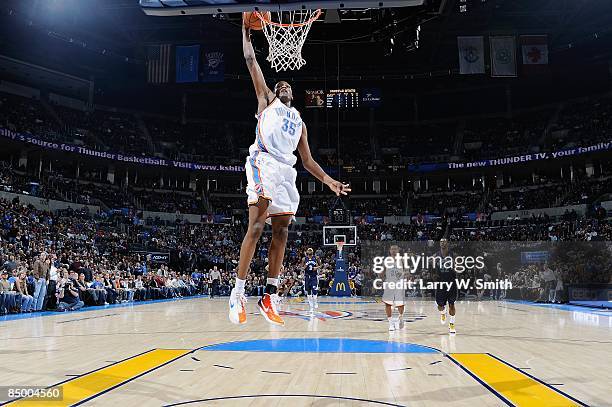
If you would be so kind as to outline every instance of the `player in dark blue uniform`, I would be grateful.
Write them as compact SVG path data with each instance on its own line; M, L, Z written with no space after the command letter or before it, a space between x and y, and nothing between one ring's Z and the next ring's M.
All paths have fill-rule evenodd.
M318 289L318 277L319 263L315 256L312 248L308 248L306 251L306 255L303 259L302 264L304 271L304 287L308 300L311 312L318 307L317 299Z
M456 283L457 274L453 267L445 267L443 262L442 267L437 268L437 281L451 283L450 289L444 288L436 289L435 296L436 301L441 318L441 324L445 324L447 318L445 305L448 304L449 322L449 333L454 334L456 333L455 326L455 301L457 300L458 290ZM453 256L449 250L448 240L444 238L440 240L440 250L437 255L444 258Z

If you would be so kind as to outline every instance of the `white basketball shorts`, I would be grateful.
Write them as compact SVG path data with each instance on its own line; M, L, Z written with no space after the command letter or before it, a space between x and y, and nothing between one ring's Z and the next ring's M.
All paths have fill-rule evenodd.
M280 162L267 153L257 151L247 159L245 165L248 184L247 185L248 205L256 204L261 196L270 201L268 209L268 217L287 215L295 216L298 208L300 197L295 184L296 183L297 171L291 166Z
M393 306L400 306L404 305L406 301L405 294L405 289L392 289L386 288L383 294L382 301L386 304Z

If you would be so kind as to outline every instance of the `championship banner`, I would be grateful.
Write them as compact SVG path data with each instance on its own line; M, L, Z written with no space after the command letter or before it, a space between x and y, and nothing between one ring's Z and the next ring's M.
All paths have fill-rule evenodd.
M516 56L516 51L515 36L499 36L495 37L490 37L491 77L517 77Z
M206 50L202 52L203 58L202 75L201 82L224 82L224 68L225 64L224 59L224 52L220 51L206 51Z
M205 164L173 160L169 160L161 158L136 155L127 155L123 154L97 150L65 143L59 143L36 138L28 134L23 134L14 132L5 128L0 128L0 136L14 141L23 142L41 147L46 149L78 154L85 156L106 159L128 163L141 164L198 171L211 171L244 172L244 166L232 165Z
M553 159L561 159L578 155L607 151L612 149L612 140L607 142L602 142L594 145L550 152L540 153L535 153L492 159L488 159L477 161L467 162L434 163L414 164L408 166L408 171L413 172L428 172L458 169L466 169L490 167Z
M199 63L200 45L193 45L191 46L177 46L175 51L176 55L176 83L183 83L198 82L199 72Z
M458 48L460 71L461 74L485 74L484 55L484 38L481 36L461 36L457 38L458 42Z

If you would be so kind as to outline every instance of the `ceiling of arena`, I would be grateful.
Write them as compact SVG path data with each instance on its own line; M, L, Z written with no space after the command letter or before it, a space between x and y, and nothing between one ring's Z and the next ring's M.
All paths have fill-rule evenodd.
M353 10L341 10L338 15L341 23L334 23L336 10L328 11L329 16L314 24L304 52L314 60L321 47L349 49L365 63L376 67L389 66L400 66L405 73L442 69L457 65L456 36L461 35L531 34L545 33L549 35L551 52L580 47L589 50L589 58L609 58L612 48L612 3L603 1L574 0L427 0L424 6L411 8ZM141 11L137 0L115 0L93 1L71 0L5 0L0 7L0 33L2 40L1 52L11 48L22 48L30 35L46 36L52 39L85 44L82 48L94 48L108 56L116 56L133 63L144 60L143 47L147 44L165 42L175 43L206 42L223 43L227 51L235 45L238 55L240 38L237 32L240 21L240 14L205 15L173 17L148 17ZM256 48L263 53L265 42L256 40ZM417 27L420 27L418 49L415 45ZM52 60L47 50L41 50L40 54ZM394 50L390 52L392 38Z

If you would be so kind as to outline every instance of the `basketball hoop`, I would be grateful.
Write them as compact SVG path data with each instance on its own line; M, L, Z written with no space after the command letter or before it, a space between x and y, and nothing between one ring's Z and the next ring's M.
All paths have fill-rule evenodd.
M345 244L345 242L343 241L336 241L335 244L337 248L338 252L342 253L343 247Z
M302 10L280 11L272 13L262 13L255 11L256 16L262 21L262 25L263 31L269 43L269 54L267 58L271 65L277 72L287 70L296 70L301 68L306 62L302 57L301 52L304 43L313 22L318 19L321 14L321 9L315 10Z

